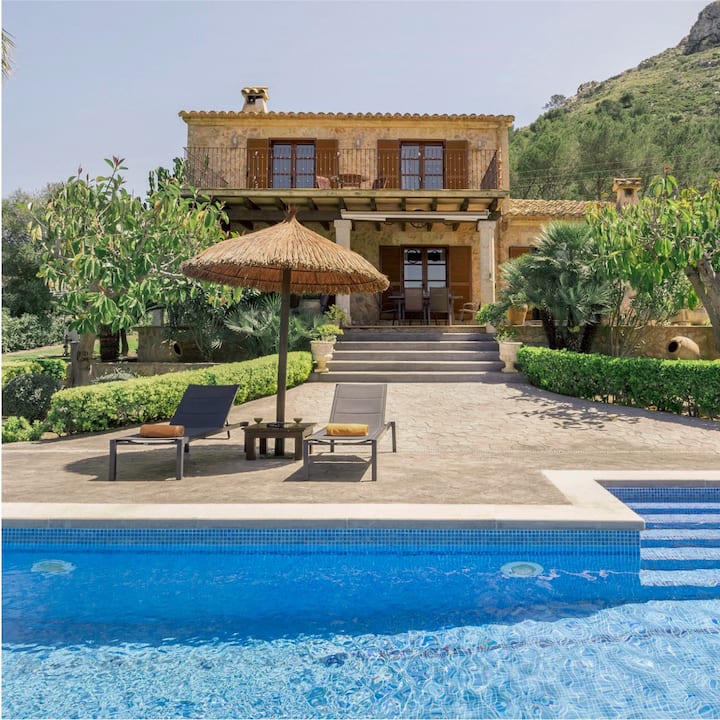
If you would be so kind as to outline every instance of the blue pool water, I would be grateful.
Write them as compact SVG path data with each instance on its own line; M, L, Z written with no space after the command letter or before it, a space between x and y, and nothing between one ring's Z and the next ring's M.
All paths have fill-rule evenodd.
M638 533L589 531L371 530L8 530L3 531L3 717L222 718L628 717L720 717L720 587L709 584L684 600L684 589L642 584Z

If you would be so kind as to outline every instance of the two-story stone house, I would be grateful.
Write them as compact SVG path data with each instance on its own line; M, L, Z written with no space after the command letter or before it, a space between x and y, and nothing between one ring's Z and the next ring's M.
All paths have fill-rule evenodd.
M472 115L362 114L269 112L267 87L243 88L244 105L240 111L184 111L180 113L188 128L186 155L188 181L225 203L232 234L259 229L282 220L287 206L296 206L299 220L329 238L363 255L391 280L386 297L415 288L448 288L455 310L466 302L484 303L494 300L499 263L529 248L542 225L554 218L582 218L588 203L509 200L508 131L514 116ZM359 295L336 298L355 324L377 324L383 299Z

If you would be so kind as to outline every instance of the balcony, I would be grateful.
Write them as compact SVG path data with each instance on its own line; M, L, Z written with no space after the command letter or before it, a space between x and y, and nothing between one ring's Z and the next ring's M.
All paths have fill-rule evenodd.
M269 153L230 147L192 147L185 149L187 181L194 186L223 196L223 191L254 190L272 190L277 193L300 190L336 195L355 190L387 193L382 191L399 191L404 195L416 193L425 194L446 191L472 191L492 197L501 187L503 175L500 154L497 150L475 149L446 152L443 158L422 160L397 153L380 152L376 149L344 150L329 152L318 149L314 157L276 163L273 168Z

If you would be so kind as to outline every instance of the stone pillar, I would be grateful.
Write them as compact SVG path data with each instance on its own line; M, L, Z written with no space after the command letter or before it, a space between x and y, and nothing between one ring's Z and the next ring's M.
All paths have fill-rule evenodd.
M496 221L492 220L479 220L477 223L477 228L479 235L480 257L480 305L495 302L495 284L496 280L495 261L495 233Z
M346 220L340 219L334 221L335 235L335 240L338 245L350 249L351 241L352 220ZM350 308L350 295L337 295L335 303L346 315L348 319L348 325L352 324Z

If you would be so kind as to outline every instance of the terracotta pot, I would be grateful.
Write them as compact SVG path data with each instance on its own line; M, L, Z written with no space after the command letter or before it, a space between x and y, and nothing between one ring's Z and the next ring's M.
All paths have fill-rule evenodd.
M511 306L507 311L507 317L510 325L524 325L527 316L528 306L526 305L519 305L517 306Z
M699 346L692 340L684 336L676 336L669 341L667 348L668 356L672 359L680 359L695 360L700 358L700 353Z

